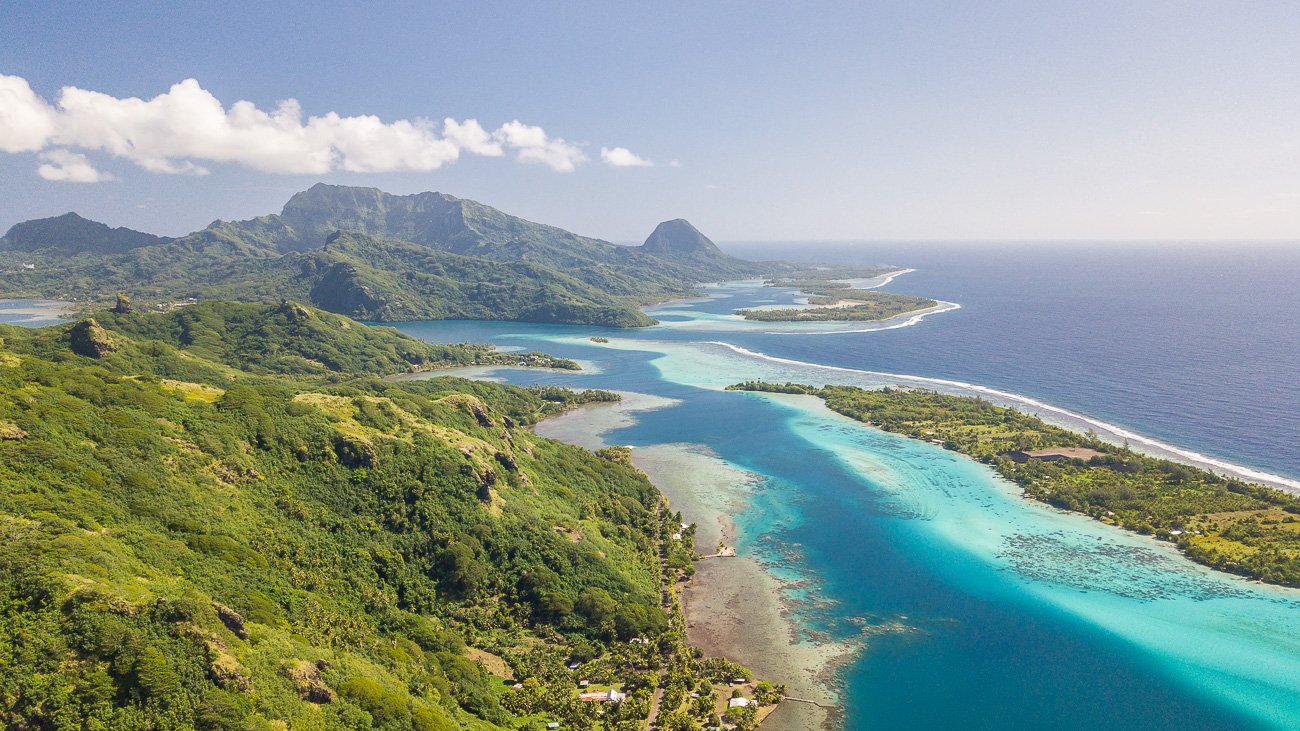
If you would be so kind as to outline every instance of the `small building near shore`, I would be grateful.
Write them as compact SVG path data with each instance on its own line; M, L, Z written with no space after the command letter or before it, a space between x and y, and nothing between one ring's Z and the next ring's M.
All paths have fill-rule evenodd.
M1074 459L1086 461L1096 457L1105 456L1103 452L1088 448L1074 447L1063 447L1033 450L1020 450L1008 452L1006 456L1018 463L1023 463L1033 459L1048 461L1072 460Z
M728 707L732 708L741 707L748 707L755 702L751 699L740 697L730 698L728 702Z
M584 693L579 695L579 700L585 702L593 702L616 703L621 702L626 699L626 694L612 689L598 692Z

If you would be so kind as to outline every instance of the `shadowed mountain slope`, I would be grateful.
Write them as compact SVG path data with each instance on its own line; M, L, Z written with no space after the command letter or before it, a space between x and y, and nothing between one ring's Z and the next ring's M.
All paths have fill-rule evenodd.
M0 241L0 250L29 252L47 249L64 254L108 254L124 252L131 249L163 243L165 238L122 227L111 228L102 223L87 219L73 212L59 216L32 220L13 225Z

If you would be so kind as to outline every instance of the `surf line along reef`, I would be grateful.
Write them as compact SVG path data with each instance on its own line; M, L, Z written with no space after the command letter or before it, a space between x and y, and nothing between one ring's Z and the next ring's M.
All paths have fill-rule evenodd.
M830 385L821 388L805 384L750 381L729 386L727 390L808 395L822 398L830 409L870 426L934 443L990 465L1001 475L1023 488L1025 496L1132 531L1172 542L1190 559L1212 568L1279 585L1300 587L1300 497L1274 488L1257 485L1165 459L1143 455L1131 449L1045 423L1036 417L974 397L945 394L925 389L889 387L878 390Z

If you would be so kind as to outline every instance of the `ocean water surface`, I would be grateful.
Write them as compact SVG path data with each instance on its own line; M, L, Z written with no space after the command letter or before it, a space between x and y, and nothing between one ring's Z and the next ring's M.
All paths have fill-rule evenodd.
M797 293L746 283L714 286L706 299L665 304L652 312L664 325L635 331L509 323L405 323L401 329L430 341L489 341L501 346L535 348L582 360L592 367L580 373L503 369L476 372L512 382L607 388L642 394L640 410L616 419L592 415L590 439L645 448L684 444L753 479L734 518L740 549L783 579L796 622L827 640L865 647L839 670L838 702L847 729L915 728L1279 729L1300 727L1300 592L1269 587L1202 569L1163 544L1028 501L984 466L928 444L868 429L826 410L817 399L728 392L722 386L749 378L883 385L907 375L941 379L946 391L972 384L1104 422L1185 451L1290 481L1300 477L1297 432L1296 298L1274 260L1248 275L1211 256L1194 265L1153 250L1100 269L1068 252L1050 256L1014 250L980 256L872 256L917 269L886 286L961 305L897 328L901 321L870 328L785 326L739 322L728 314L737 307L797 301ZM1190 282L1187 294L1160 272ZM1295 263L1293 253L1260 254Z
M19 325L29 327L38 327L56 324L66 321L66 315L76 304L69 302L33 299L0 299L0 324Z

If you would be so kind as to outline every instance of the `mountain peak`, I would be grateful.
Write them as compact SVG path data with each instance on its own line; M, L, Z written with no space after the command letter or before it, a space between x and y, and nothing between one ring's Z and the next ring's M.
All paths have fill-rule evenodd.
M658 255L687 255L702 253L722 255L718 247L687 220L678 218L660 223L640 248L647 253Z
M105 224L85 218L74 212L69 212L58 216L27 221L14 225L0 240L0 249L19 251L34 251L42 249L56 249L68 254L83 253L95 254L118 253L131 249L166 242L164 238L122 227L111 228Z
M294 215L319 211L323 209L332 210L360 208L373 208L381 204L386 194L376 188L345 186L317 183L306 190L294 194L284 205L281 215L286 217Z

